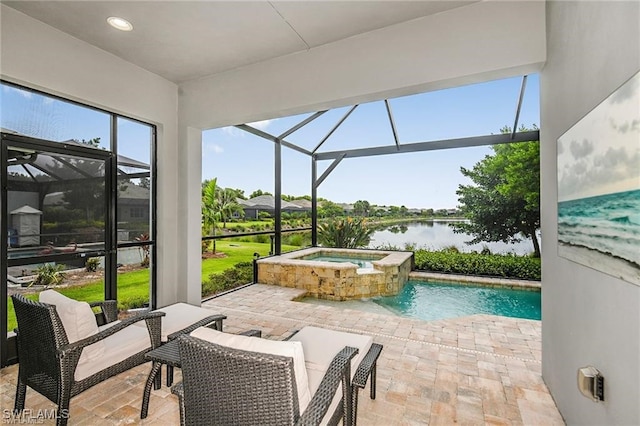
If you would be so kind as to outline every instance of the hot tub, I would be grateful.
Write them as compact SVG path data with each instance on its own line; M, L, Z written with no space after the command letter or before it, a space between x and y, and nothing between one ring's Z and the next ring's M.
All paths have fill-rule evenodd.
M258 283L305 289L308 296L332 300L341 300L358 299L377 296L398 294L403 287L413 266L413 252L328 248L310 248L258 260Z

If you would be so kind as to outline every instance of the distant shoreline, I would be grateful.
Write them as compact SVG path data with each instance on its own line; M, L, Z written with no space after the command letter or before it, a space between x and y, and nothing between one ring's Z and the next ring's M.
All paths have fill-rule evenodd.
M614 255L580 245L575 245L559 241L558 244L558 255L575 262L623 280L640 286L640 265L633 262Z

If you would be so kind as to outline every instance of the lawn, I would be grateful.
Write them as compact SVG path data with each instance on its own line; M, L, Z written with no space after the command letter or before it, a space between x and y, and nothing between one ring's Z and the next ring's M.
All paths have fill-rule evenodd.
M219 273L232 267L238 262L252 261L254 253L258 253L262 256L267 256L270 249L270 243L241 242L224 240L219 240L217 244L217 252L224 253L225 257L207 259L202 261L202 281L206 280L213 273ZM118 292L119 308L126 309L131 305L139 306L148 301L149 291L149 269L142 269L118 274ZM103 279L83 285L56 289L61 293L75 300L91 302L104 299L104 286ZM12 331L17 325L12 300L8 298L7 308L8 322L8 330ZM294 250L300 247L283 245L281 251L285 252ZM38 294L34 293L25 296L33 300L37 300Z
M203 281L207 279L210 274L215 273L219 273L231 267L240 262L252 261L254 257L254 253L259 253L260 257L268 256L270 248L270 243L262 243L246 242L223 240L216 241L216 252L224 253L227 257L205 259L202 263L202 277ZM295 246L282 245L282 252L287 252L300 248Z

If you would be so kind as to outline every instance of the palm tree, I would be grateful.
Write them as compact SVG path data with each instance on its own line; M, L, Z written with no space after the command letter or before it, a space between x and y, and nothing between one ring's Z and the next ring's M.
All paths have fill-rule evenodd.
M233 217L233 214L236 213L243 215L244 211L241 205L237 201L237 194L234 190L229 188L225 188L218 192L217 197L217 209L219 216L223 222L223 228L226 228L226 222Z
M217 178L215 178L205 183L202 193L202 214L203 226L211 235L215 236L216 230L216 223L219 221L220 217L219 205L217 195ZM216 250L216 244L214 238L213 243L213 254Z

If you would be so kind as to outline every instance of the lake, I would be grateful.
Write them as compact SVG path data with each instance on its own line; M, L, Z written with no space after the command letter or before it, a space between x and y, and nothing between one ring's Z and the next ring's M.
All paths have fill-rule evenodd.
M500 242L487 242L471 245L465 244L472 239L471 235L454 233L449 225L450 221L435 220L431 221L396 224L375 232L368 247L373 248L388 245L403 249L406 244L411 244L418 248L424 248L432 250L437 250L454 245L462 252L481 251L485 245L494 253L514 253L518 255L525 255L533 252L533 246L529 238L515 244L507 244Z

